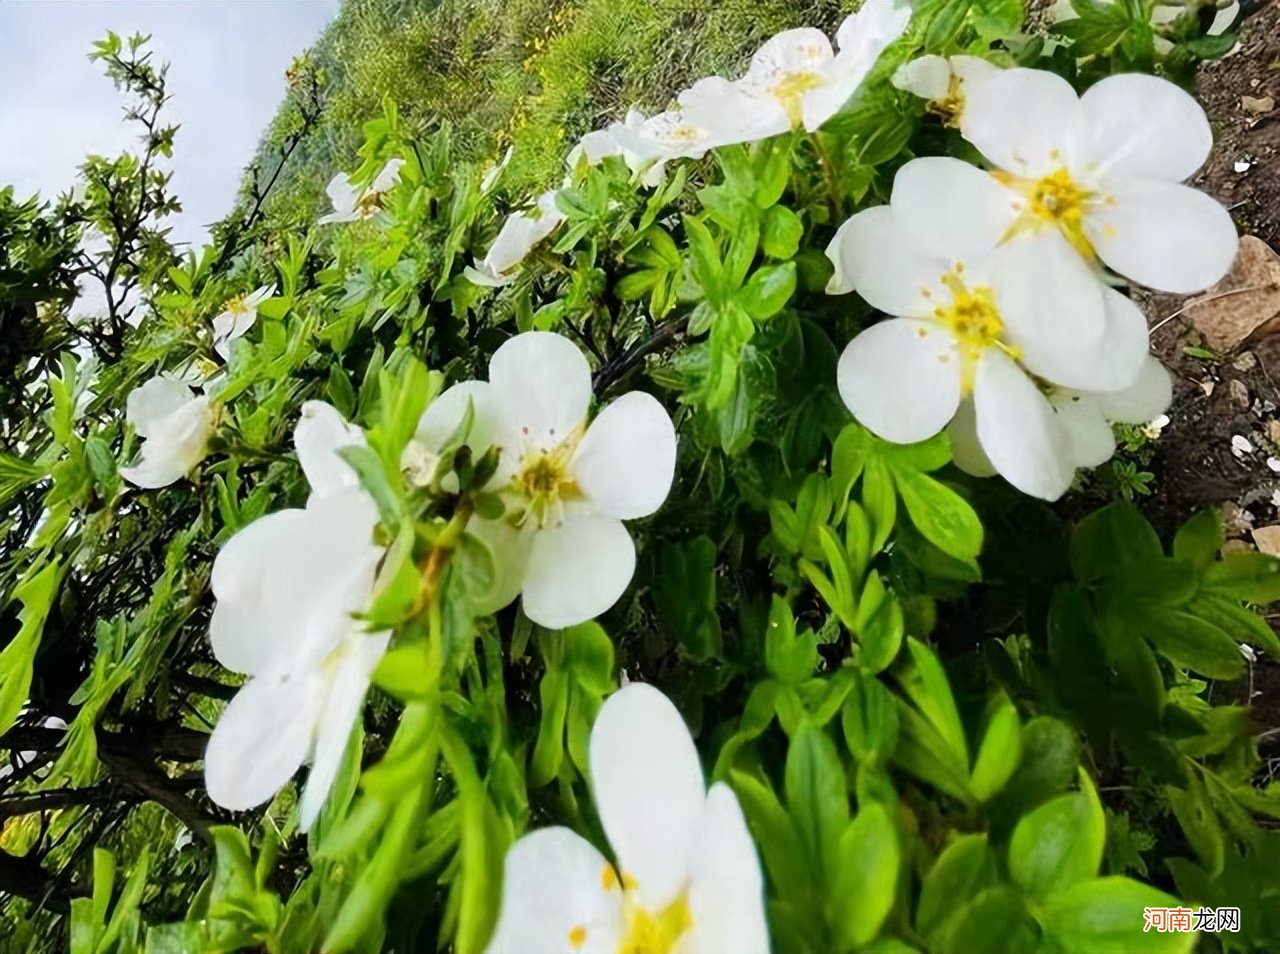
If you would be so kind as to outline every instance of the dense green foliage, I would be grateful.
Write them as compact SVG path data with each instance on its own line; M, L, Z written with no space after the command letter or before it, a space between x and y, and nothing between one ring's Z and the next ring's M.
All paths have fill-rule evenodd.
M1020 35L1019 1L919 0L913 24L848 108L816 134L796 132L670 167L659 189L638 190L621 158L575 169L558 199L566 220L502 290L474 286L461 271L488 249L508 206L562 180L567 147L633 102L659 109L683 82L733 65L777 28L838 22L838 4L608 1L418 3L352 0L298 73L297 90L265 141L258 177L299 128L288 164L267 199L241 209L211 249L177 260L156 227L174 204L141 160L91 160L83 208L50 210L0 197L3 428L0 432L0 746L11 769L0 777L0 951L481 951L499 910L503 853L525 830L562 823L604 847L588 781L587 736L602 702L625 678L661 686L690 724L709 779L727 781L740 800L765 870L775 951L1271 951L1280 932L1280 793L1261 779L1242 648L1280 657L1280 642L1256 609L1280 599L1280 560L1227 553L1216 514L1194 514L1166 541L1128 502L1054 507L957 471L946 437L891 445L851 421L834 388L837 353L872 316L860 299L823 294L832 267L821 251L849 213L881 202L904 159L969 149L885 78L919 52L969 52L1057 71L1081 87L1108 73L1157 68L1146 2L1085 3L1069 44ZM211 562L236 531L308 497L290 437L304 400L325 400L367 431L368 449L349 458L380 510L386 555L369 620L395 633L319 823L300 834L292 784L261 810L231 814L208 800L198 768L207 734L239 684L209 649ZM562 631L538 628L516 606L485 616L475 609L493 574L493 555L464 526L493 502L482 488L495 462L452 439L441 458L457 480L414 484L400 466L421 414L447 383L481 377L500 343L532 328L563 333L590 355L598 403L637 388L657 396L674 419L681 444L674 488L657 516L630 524L640 556L632 585L608 614ZM124 416L128 393L160 372L201 379L216 409L216 432L191 479L143 491L120 477L141 443ZM65 320L79 240L90 224L107 236L106 260L144 291L143 322ZM375 217L317 228L320 189L340 169L364 183L390 158L406 163ZM1240 931L1208 935L1143 933L1143 907L1182 903L1240 908ZM145 155L164 154L172 135L146 107L160 81L134 47L99 50L151 124ZM228 298L274 284L255 327L219 359L207 328ZM1159 63L1185 77L1197 48L1178 48ZM481 183L507 144L514 157L490 191Z

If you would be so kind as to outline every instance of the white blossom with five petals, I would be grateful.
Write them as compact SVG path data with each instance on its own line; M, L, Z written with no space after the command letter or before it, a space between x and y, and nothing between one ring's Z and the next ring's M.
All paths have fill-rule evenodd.
M477 453L491 445L499 448L499 466L487 489L501 494L507 510L500 520L472 519L467 530L491 548L495 558L497 581L481 612L494 612L520 596L525 614L537 624L554 629L575 625L604 613L621 597L635 572L635 545L622 522L653 514L664 502L673 481L677 441L670 417L657 399L643 392L624 393L589 422L592 387L590 366L576 346L565 337L550 332L525 332L499 346L490 361L488 382L468 382L445 391L427 410L415 439L414 458L431 464L433 454L462 419L469 403L474 413L468 442Z
M801 127L810 132L816 131L846 104L875 65L882 52L906 30L912 12L905 0L879 0L867 3L842 23L837 32L837 53L824 33L814 28L796 28L775 35L756 52L746 74L734 82L717 76L705 78L678 96L683 118L695 127L706 130L716 145L757 141Z
M722 781L707 790L695 746L678 711L660 691L644 683L631 683L606 700L592 729L589 748L590 776L598 814L617 861L616 867L586 840L565 827L544 828L525 835L510 848L505 861L501 912L486 954L548 954L571 951L575 954L767 954L769 947L760 864L736 796Z
M1134 282L1164 291L1187 293L1212 285L1227 272L1236 255L1237 235L1229 213L1213 198L1182 184L1205 161L1213 140L1205 114L1193 98L1169 82L1152 76L1123 74L1107 77L1079 97L1069 83L1053 73L1020 68L1001 71L968 91L960 132L995 166L990 174L958 159L934 158L909 163L896 177L891 202L906 227L929 238L939 253L965 255L993 253L993 270L1020 278L1024 296L1038 296L1046 334L1061 342L1099 339L1107 328L1105 286L1088 278L1103 264Z
M225 360L230 357L230 342L246 334L257 321L258 307L275 293L275 285L265 285L245 295L237 295L225 302L223 309L213 320L212 326L214 350Z
M120 468L121 477L135 485L149 490L167 486L188 475L206 457L208 441L214 429L216 413L207 394L198 394L188 383L161 375L153 378L130 393L126 403L126 418L143 440L139 460L135 465Z
M895 317L868 327L847 346L837 367L837 387L846 405L863 425L887 440L906 444L925 439L946 427L962 408L973 411L975 434L996 470L1024 493L1055 500L1069 487L1076 467L1055 408L1038 381L1078 391L1117 392L1134 384L1147 354L1146 322L1136 305L1114 290L1103 288L1108 332L1095 341L1061 341L1043 334L1038 302L1014 276L992 269L987 258L939 255L904 225L893 204L859 212L841 227L827 252L836 267L828 292L857 291L871 305Z
M398 184L404 160L397 158L387 161L368 186L363 188L357 187L346 173L337 173L326 188L334 210L318 219L318 224L341 223L362 220L371 218L381 210L383 196Z
M354 726L359 717L374 668L385 651L390 633L369 633L355 616L369 607L383 550L372 541L378 514L373 500L360 488L355 473L337 453L342 447L363 445L363 434L326 403L306 402L293 441L312 492L305 508L279 511L260 518L234 535L215 559L210 583L217 601L209 628L214 655L223 666L250 677L220 716L205 754L205 781L211 800L225 808L244 811L268 801L306 761L312 765L299 805L300 825L305 831L316 818L335 779Z

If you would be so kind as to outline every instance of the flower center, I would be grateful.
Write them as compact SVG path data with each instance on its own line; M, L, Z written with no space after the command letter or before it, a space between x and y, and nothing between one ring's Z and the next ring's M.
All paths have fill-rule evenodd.
M224 305L224 309L233 314L238 315L246 313L248 309L243 295L236 295L226 301Z
M964 281L964 264L957 264L953 269L940 277L939 281L950 294L950 303L936 306L933 313L935 320L952 332L959 345L962 368L961 374L962 390L965 395L972 393L977 363L984 351L995 346L1016 359L1017 352L1002 340L1004 326L992 288L984 285L970 286Z
M685 893L655 913L635 902L636 883L634 877L624 873L620 882L612 865L606 865L602 872L601 883L606 891L622 890L623 894L625 929L615 954L675 954L681 940L694 923ZM586 940L585 926L579 926L570 931L569 940L576 951Z
M824 79L819 73L808 71L791 71L783 74L770 90L771 94L781 102L793 126L797 127L803 124L803 113L802 96L806 93L824 85Z
M381 193L374 190L367 190L357 199L355 211L366 217L371 217L381 209Z
M1086 209L1089 203L1096 200L1097 195L1076 182L1067 168L1061 167L1038 180L1022 179L1003 171L992 172L998 180L1023 194L1027 200L1026 208L1005 237L1005 241L1018 231L1047 225L1057 227L1072 246L1087 259L1094 260L1096 253L1083 228Z
M928 101L926 105L926 112L940 121L944 127L958 129L965 104L965 98L961 79L953 74L950 79L947 93L941 97Z
M584 429L580 425L550 450L531 450L525 453L513 481L513 490L526 503L519 523L532 519L539 528L562 517L564 503L582 497L581 491L570 472L570 463Z

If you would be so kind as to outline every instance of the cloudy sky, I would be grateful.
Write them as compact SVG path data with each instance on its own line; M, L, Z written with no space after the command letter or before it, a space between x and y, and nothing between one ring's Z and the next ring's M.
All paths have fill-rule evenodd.
M123 99L85 54L108 31L151 34L156 58L171 62L169 90L173 95L170 121L182 124L175 141L173 188L185 209L171 220L176 241L202 242L206 226L224 216L234 200L242 172L285 92L284 73L292 58L314 41L337 10L339 0L0 0L0 184L13 184L20 198L37 191L51 197L73 184L76 168L88 151L112 155L129 145L130 135L120 123Z

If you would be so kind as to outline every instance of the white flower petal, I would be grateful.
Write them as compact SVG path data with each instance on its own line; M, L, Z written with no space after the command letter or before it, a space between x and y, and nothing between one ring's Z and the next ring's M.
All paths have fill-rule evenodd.
M632 519L649 515L661 506L670 490L676 461L676 436L670 416L655 398L645 392L628 392L609 404L592 422L578 447L570 469L576 481L591 502L604 513L620 519Z
M148 452L144 444L140 459L135 465L120 468L120 474L126 481L142 489L158 489L172 484L185 477L188 471L180 462L170 457Z
M420 418L414 437L433 453L438 453L464 420L469 405L472 412L472 424L465 443L476 454L483 454L492 444L496 419L490 383L478 381L465 381L450 387L435 398L428 406Z
M567 828L553 827L536 830L519 839L508 851L504 864L501 911L485 954L613 954L617 951L625 928L621 890L606 887L617 879L606 859L588 842Z
M1025 493L1048 500L1056 500L1069 488L1074 472L1069 440L1051 405L1030 379L1007 356L995 349L988 349L978 364L974 395L978 434L983 449L998 471L1007 481Z
M624 874L635 878L637 899L648 910L661 910L685 888L695 838L706 802L706 790L697 751L682 717L670 700L654 687L643 683L632 683L612 695L602 707L591 732L589 752L591 783L600 820Z
M205 782L210 799L221 807L237 811L251 809L267 801L285 785L309 755L321 700L314 677L309 674L282 679L276 677L254 678L244 685L224 710L210 738L205 754Z
M1092 344L1047 346L1045 338L1009 336L1010 341L1022 348L1021 362L1026 368L1045 380L1069 388L1092 391L1117 391L1129 386L1136 379L1148 352L1148 335L1146 319L1136 304L1115 290L1101 286L1106 322L1103 334Z
M312 400L303 404L299 421L294 430L294 442L300 464L314 496L324 496L341 490L360 486L356 471L337 453L340 448L365 445L365 436L360 428L347 422L336 408L324 402Z
M837 33L839 52L823 71L824 83L804 93L802 100L805 129L810 132L816 131L848 102L874 67L882 52L903 33L910 20L911 11L908 3L895 1L866 3L842 23Z
M998 472L983 449L977 431L977 421L973 398L962 400L955 416L949 425L947 431L951 444L953 462L963 471L976 477L992 477Z
M952 75L952 68L947 58L934 54L929 54L912 60L899 67L891 78L892 85L923 99L932 100L942 99L949 94Z
M1004 238L1018 213L1022 201L1018 194L1002 185L991 175L964 161L946 157L924 157L907 162L896 174L892 190L891 204L901 226L914 240L928 250L948 258L961 259L988 253Z
M150 438L162 421L194 399L193 391L186 383L158 375L130 392L126 402L126 418L141 438Z
M826 290L830 295L856 291L872 306L890 315L917 318L928 317L935 307L923 292L936 293L940 277L950 270L953 264L941 256L925 250L903 229L891 206L876 206L855 214L840 227L825 252L836 268Z
M1067 435L1072 461L1076 467L1085 468L1097 467L1111 458L1116 446L1112 430L1096 400L1091 395L1070 391L1052 394L1050 400Z
M316 724L313 762L299 802L299 824L302 831L307 831L319 815L339 770L353 729L362 711L372 674L385 652L390 638L390 633L372 634L352 632L335 651L336 657L326 661L325 676L328 680Z
M620 521L580 505L569 507L562 523L549 525L534 532L522 583L524 613L533 621L549 629L558 629L584 622L606 612L624 593L634 573L636 560L634 543Z
M769 936L763 901L763 881L759 859L736 796L723 782L713 785L707 794L705 806L696 828L690 860L689 907L693 923L683 949L692 954L769 954Z
M1060 352L1062 365L1083 348L1100 345L1107 327L1107 311L1103 285L1093 270L1057 229L1045 229L1020 235L998 248L991 260L991 280L1002 319L1007 326L1011 340L1037 353Z
M1049 71L1016 68L1003 71L966 92L966 103L961 125L962 135L996 166L1025 178L1037 179L1065 165L1074 168L1073 160L1079 152L1079 131L1081 124L1081 109L1076 92L1065 79Z
M1213 139L1205 112L1192 96L1167 80L1149 75L1133 73L1110 76L1094 85L1082 95L1080 102L1089 148L1089 160L1101 175L1181 182L1195 173L1208 157Z
M556 204L556 191L542 193L533 209L514 212L505 221L482 263L481 271L493 276L495 283L509 281L511 272L531 251L536 245L548 236L566 218Z
M1144 361L1137 377L1130 386L1118 392L1099 394L1097 398L1107 419L1111 421L1134 424L1143 424L1154 419L1168 409L1172 401L1172 380L1168 371L1154 355L1148 355Z
M374 178L369 187L369 191L378 194L384 193L395 187L400 182L400 171L406 161L397 157L387 161Z
M518 334L502 344L490 359L489 376L498 422L496 438L506 453L520 453L530 441L545 450L555 446L586 419L592 396L590 366L576 345L565 337L549 332L532 331Z
M122 477L140 487L151 489L166 486L185 476L198 465L207 453L207 443L212 430L212 414L208 397L202 396L188 401L173 412L148 426L150 436L144 440L138 465L121 469Z
M739 82L747 90L771 93L776 85L797 74L816 74L834 58L834 52L830 42L824 33L816 28L802 27L779 32L764 43L754 55L747 72Z
M494 584L487 599L482 600L474 608L479 615L489 615L507 606L520 595L535 533L534 529L518 530L503 519L491 520L474 518L468 523L467 532L488 546L493 557L495 577Z
M837 366L837 384L842 400L859 422L883 438L899 443L911 443L931 437L943 428L954 415L962 395L962 360L954 335L936 324L911 319L894 319L871 326L849 342Z
M771 95L753 95L738 85L721 77L710 77L700 80L679 96L681 122L706 132L706 141L698 144L702 148L757 141L788 132L792 126L791 120L781 102Z
M1086 233L1104 262L1111 268L1138 283L1167 292L1186 294L1212 286L1228 272L1237 254L1238 239L1234 223L1225 208L1210 196L1185 186L1147 181L1130 181L1117 186L1109 183L1113 200L1094 206L1085 220Z

